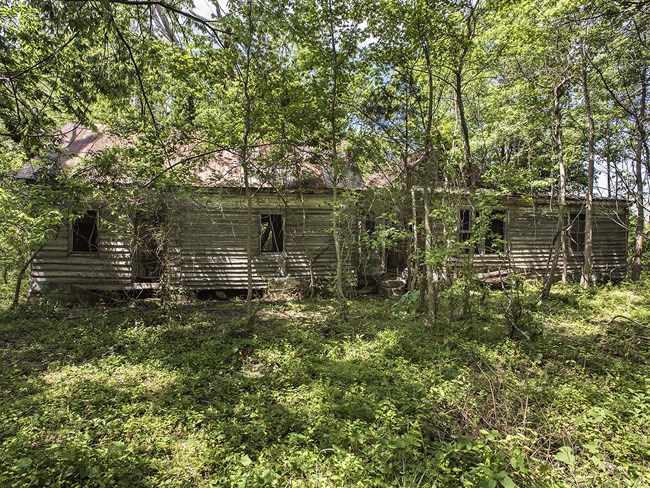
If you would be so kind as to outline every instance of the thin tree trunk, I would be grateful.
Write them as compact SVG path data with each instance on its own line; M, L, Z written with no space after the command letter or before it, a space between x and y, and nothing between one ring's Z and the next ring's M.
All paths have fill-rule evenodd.
M642 71L640 103L639 113L636 120L637 147L635 152L636 190L637 224L636 222L634 253L632 265L632 272L631 279L636 282L641 278L644 239L645 219L643 180L643 157L646 141L645 120L647 89L648 82L645 69Z
M247 211L247 236L246 243L247 265L247 286L246 305L247 315L250 320L252 320L253 314L253 272L252 268L253 252L253 233L254 229L253 224L253 216L252 195L249 178L247 163L247 161L243 167L246 205Z
M550 268L548 272L542 294L543 297L547 297L550 293L551 287L556 275L559 258L561 253L563 258L563 282L566 282L567 268L565 230L566 184L566 170L564 162L562 134L562 125L560 99L563 93L563 87L565 80L554 88L554 115L555 123L553 139L559 166L559 177L558 216L555 231L553 245L553 255Z
M254 28L252 9L252 2L249 0L248 9L248 20L249 38L246 47L246 59L243 88L245 101L244 111L244 132L242 141L243 145L241 152L241 160L243 171L247 212L247 236L246 243L247 265L247 286L246 307L249 324L254 320L253 313L253 271L252 267L253 253L253 235L254 229L253 220L253 216L252 194L250 186L249 161L249 140L251 132L253 101L249 89L251 62L251 47Z
M477 179L473 166L471 157L469 135L462 96L461 74L460 69L456 73L455 98L457 111L460 127L460 131L465 161L465 169L466 173L463 184L471 187L476 183ZM473 245L468 249L467 258L465 264L463 286L463 296L461 306L460 315L461 319L465 319L469 317L471 312L471 282L474 271L474 263L475 249ZM475 226L473 211L470 220L470 226Z
M473 34L473 18L476 6L473 6L466 18L467 38L467 42L464 46L456 68L454 72L454 99L463 150L464 161L463 178L462 184L467 187L473 187L478 180L478 176L473 164L471 150L468 125L464 106L463 93L463 75L464 63L469 51L469 42ZM474 260L475 250L473 245L469 247L464 274L463 298L461 304L460 317L464 319L470 316L471 310L471 281L474 270ZM474 217L473 214L470 220L470 226L474 225Z
M566 169L564 159L563 147L562 130L561 125L558 126L558 153L560 186L558 198L558 209L559 217L558 221L560 225L560 237L562 260L562 283L567 286L568 278L568 260L567 237L567 230L564 224L566 217Z
M23 265L20 269L18 274L12 303L11 308L15 308L18 304L20 299L20 292L25 273L34 260L38 255L43 248L44 248L45 244L43 244L33 252L31 254L29 258Z
M432 264L426 264L427 298L428 320L430 326L434 326L437 316L437 288L434 282L434 273ZM432 228L430 215L431 209L431 192L428 182L425 182L424 193L423 197L424 211L425 241L425 255L430 256L433 250L432 241Z
M612 198L613 193L612 188L612 167L613 163L612 159L611 136L609 135L611 132L607 126L604 127L608 135L606 137L606 146L605 150L606 164L607 188L607 194L608 198Z
M338 192L335 184L333 190L333 235L336 259L336 287L338 298L345 302L344 276L343 278L344 271L343 268L342 249L339 229L338 212Z
M465 184L471 187L475 184L477 179L472 161L468 127L462 94L462 64L454 74L455 84L454 82L455 103L460 130L461 139L463 147L463 151L466 175Z
M611 174L611 162L608 158L607 163L607 170L606 168L607 174L607 190L608 198L612 198L612 194L611 179L612 179Z
M425 256L425 271L427 298L428 320L432 327L435 323L437 312L437 287L434 281L434 272L433 265L429 262L433 251L433 241L431 219L431 186L436 187L439 171L437 162L438 158L433 156L433 143L432 139L433 117L434 92L433 69L429 41L425 40L423 46L426 65L428 95L425 128L425 181L423 186L424 214L423 219L425 226L424 230Z
M562 231L564 223L561 217L557 221L554 231L553 248L552 253L551 264L547 274L544 286L542 293L542 297L548 297L556 274L559 258L561 251L561 245L560 234Z
M454 87L455 95L455 102L465 162L465 175L463 185L473 187L477 180L472 161L468 127L462 95L462 62L455 73L455 83ZM475 251L474 246L469 247L464 274L463 298L461 304L460 317L464 319L470 316L471 310L471 281L474 270L473 266ZM474 225L474 216L472 215L470 225Z
M339 214L338 190L337 186L341 175L341 170L338 155L338 133L337 122L338 98L339 66L338 53L334 26L333 9L332 0L328 0L328 12L329 16L328 23L331 53L332 59L331 58L332 91L330 111L331 162L333 171L333 200L332 229L336 259L336 291L342 307L343 316L347 321L347 309L344 285L344 275L342 251L342 245L339 224Z
M587 187L585 221L585 242L583 256L583 263L581 277L581 286L588 287L591 282L590 276L592 268L593 226L593 200L594 178L595 146L595 127L588 84L586 64L585 57L583 52L582 77L582 84L585 107L588 123L588 150ZM583 45L583 51L587 49Z
M410 191L412 220L413 224L412 243L412 252L413 254L411 275L408 289L410 291L417 289L418 285L418 278L420 266L419 257L419 241L417 211L417 201L415 189L411 186Z
M635 231L635 240L631 279L634 281L638 281L641 276L642 267L643 245L644 238L643 234L644 230L645 211L643 203L643 198L644 194L643 190L642 167L640 158L637 158L636 165L636 197L637 219Z
M409 157L411 153L409 125L409 105L410 101L412 76L409 76L409 88L407 92L407 100L405 106L405 139L403 161L404 171L406 175L406 190L410 197L412 229L411 251L407 261L409 266L409 271L407 287L408 291L416 290L418 286L419 270L420 266L419 257L419 244L418 227L416 191L413 185L413 176L409 167Z
M301 192L300 197L302 213L301 234L302 251L304 252L307 257L308 268L309 274L309 296L313 298L315 291L315 286L316 282L314 270L314 262L317 256L307 249L305 245L306 239L305 228L307 220L307 216L304 198L303 194Z

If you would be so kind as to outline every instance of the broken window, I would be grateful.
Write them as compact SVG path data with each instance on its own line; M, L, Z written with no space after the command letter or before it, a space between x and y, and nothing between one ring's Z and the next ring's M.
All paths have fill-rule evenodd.
M133 267L134 281L140 283L156 282L160 280L163 268L162 249L160 239L162 220L162 216L155 213L151 214L139 213L135 215L134 224L134 236Z
M262 214L260 220L260 252L284 252L284 241L283 216L279 214Z
M489 218L488 225L484 239L479 239L474 244L474 252L478 254L497 254L504 251L505 233L505 218L503 210L494 210L489 212ZM470 209L461 209L459 212L459 219L458 242L463 243L470 241L472 237L472 229L476 222L481 221L481 214ZM470 248L466 247L463 252L469 252Z
M492 211L490 214L489 227L485 238L484 249L484 254L497 254L504 251L505 235L505 224L504 213L501 211Z
M469 241L471 237L472 214L472 210L468 209L461 209L459 213L459 228L458 239L460 243L463 243Z
M85 214L73 222L72 229L72 252L96 253L99 251L98 242L98 212L95 210L88 210Z
M570 223L571 225L569 231L570 245L572 252L583 252L585 245L585 225L586 217L584 213L570 213Z

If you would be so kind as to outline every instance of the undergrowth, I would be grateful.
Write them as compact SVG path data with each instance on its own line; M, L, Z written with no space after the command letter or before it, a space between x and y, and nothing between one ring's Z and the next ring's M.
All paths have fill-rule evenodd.
M650 329L650 281L602 287L590 292L556 287L550 300L536 306L535 288L524 286L526 336L510 340L506 298L501 291L480 291L470 320L451 320L453 296L441 305L441 320L436 329L429 328L407 299L399 303L369 297L349 302L349 322L340 321L335 301L311 300L263 304L253 329L241 327L246 307L241 303L188 303L162 310L146 302L117 307L103 306L68 308L29 306L0 313L0 486L413 486L645 486L650 476Z

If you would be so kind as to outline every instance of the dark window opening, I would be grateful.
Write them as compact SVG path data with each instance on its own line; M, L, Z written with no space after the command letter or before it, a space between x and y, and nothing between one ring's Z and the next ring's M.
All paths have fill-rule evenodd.
M571 250L574 252L583 252L585 244L585 223L586 217L584 213L570 213L570 224L571 224L569 232Z
M260 248L261 252L284 252L284 239L283 216L279 214L262 214L260 220Z
M149 283L159 281L162 275L163 266L162 253L162 248L159 237L162 219L159 215L153 215L137 214L134 221L134 240L133 265L134 281L140 283Z
M72 251L75 252L96 253L99 251L98 242L98 212L95 210L88 210L83 217L80 217L74 222L72 228Z
M472 227L474 224L475 215L473 210L469 209L461 209L459 213L459 224L458 239L459 243L471 242L472 232ZM471 249L468 245L462 247L462 252L469 253ZM479 250L477 241L474 244L474 251L476 254Z
M498 254L504 250L505 236L505 221L503 212L499 211L492 211L490 214L490 218L488 232L485 238L485 254Z
M497 254L504 251L505 235L505 216L502 210L489 211L489 219L487 222L487 228L483 239L474 239L473 249L476 254ZM459 214L458 241L461 243L469 243L472 239L473 227L475 223L481 221L481 214L470 209L460 209ZM470 252L471 248L467 244L463 249L464 252Z
M472 211L468 209L461 209L459 215L459 233L458 238L459 242L463 243L469 241L471 236Z

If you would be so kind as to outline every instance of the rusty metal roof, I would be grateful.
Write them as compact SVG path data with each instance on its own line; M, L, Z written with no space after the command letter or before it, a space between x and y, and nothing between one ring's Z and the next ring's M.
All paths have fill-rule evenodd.
M20 179L34 180L40 172L58 168L66 170L73 170L79 167L82 160L100 153L107 148L117 146L127 147L133 146L134 142L110 133L105 126L98 126L96 131L78 124L67 124L52 137L60 140L60 149L50 154L46 162L42 160L30 163L15 176ZM331 170L327 166L310 162L310 152L302 148L297 149L290 160L274 161L264 153L270 152L261 147L253 151L254 160L262 159L263 168L251 165L249 184L254 187L305 189L332 189L335 183ZM244 175L239 156L231 150L201 151L198 145L193 146L185 145L170 155L161 171L190 171L187 175L193 185L203 187L240 188L244 186ZM359 170L352 167L347 169L344 175L338 178L337 187L349 189L361 189L364 185Z

